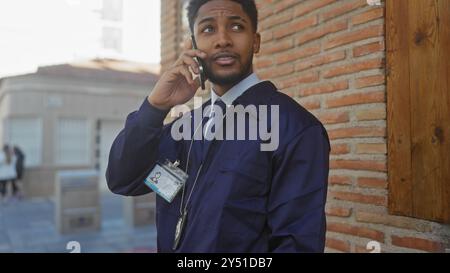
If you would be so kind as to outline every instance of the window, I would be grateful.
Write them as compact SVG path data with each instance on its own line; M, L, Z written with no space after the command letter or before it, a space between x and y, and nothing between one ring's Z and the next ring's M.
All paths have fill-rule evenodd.
M89 137L89 131L87 119L59 119L57 126L57 140L56 155L57 163L67 165L73 164L74 165L78 165L89 164L90 160Z
M388 100L388 141L389 209L390 213L446 223L450 223L450 82L450 67L448 62L450 55L450 8L448 0L388 0L387 5L387 42L388 82L387 86Z
M114 27L103 27L102 31L103 47L106 49L110 49L114 50L118 52L121 52L122 48L122 30L118 28Z
M8 125L6 143L19 146L18 147L22 150L25 155L25 167L32 167L37 166L41 164L42 152L42 121L38 118L10 118L7 123Z
M123 1L121 0L103 0L103 4L102 17L105 20L117 21L121 21L122 19Z

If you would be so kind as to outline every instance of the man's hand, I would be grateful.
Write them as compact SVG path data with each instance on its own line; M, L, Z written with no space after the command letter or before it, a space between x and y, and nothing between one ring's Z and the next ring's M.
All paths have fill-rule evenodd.
M168 110L176 105L183 104L190 100L195 94L200 85L199 77L193 78L191 71L195 74L199 75L199 68L197 63L193 58L195 57L206 58L207 54L199 50L192 49L192 42L190 39L185 42L184 50L176 62L161 77L154 88L152 92L148 97L148 102L155 107L162 110Z

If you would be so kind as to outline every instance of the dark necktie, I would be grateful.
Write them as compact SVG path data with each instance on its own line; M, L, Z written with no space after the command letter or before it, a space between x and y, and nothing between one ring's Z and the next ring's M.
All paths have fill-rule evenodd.
M226 112L226 105L221 99L217 99L211 109L211 114L209 118L205 118L205 123L203 128L203 159L205 158L210 145L212 141L215 137L213 137L217 132L223 124L223 122ZM221 110L221 115L217 112ZM208 135L208 137L205 136Z

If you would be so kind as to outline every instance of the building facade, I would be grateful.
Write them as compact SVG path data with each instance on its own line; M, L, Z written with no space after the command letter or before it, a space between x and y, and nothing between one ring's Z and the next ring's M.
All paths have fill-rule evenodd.
M123 127L127 115L138 108L156 82L158 77L147 65L110 60L94 60L86 62L42 67L34 74L3 78L0 87L0 142L17 145L24 151L26 158L26 169L23 184L23 190L26 197L51 197L54 193L55 173L60 170L85 169L97 169L100 174L100 189L107 191L105 175L110 146L118 133Z
M256 0L259 11L259 31L262 37L261 51L257 55L254 67L260 78L273 81L281 92L288 94L322 121L328 131L332 147L330 161L329 189L326 212L328 221L326 252L444 252L450 249L450 150L449 141L450 127L449 64L444 62L450 57L449 1L407 0L368 1L364 0ZM179 56L187 29L184 9L187 1L181 0L161 1L161 67L164 72Z

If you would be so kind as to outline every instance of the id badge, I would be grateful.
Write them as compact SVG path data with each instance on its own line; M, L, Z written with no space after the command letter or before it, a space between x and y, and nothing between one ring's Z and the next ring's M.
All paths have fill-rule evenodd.
M171 203L180 190L187 181L188 175L182 170L178 168L179 162L177 161L172 163L168 160L163 164L157 163L148 176L145 180L145 184L153 190L157 194L163 198L168 202Z

